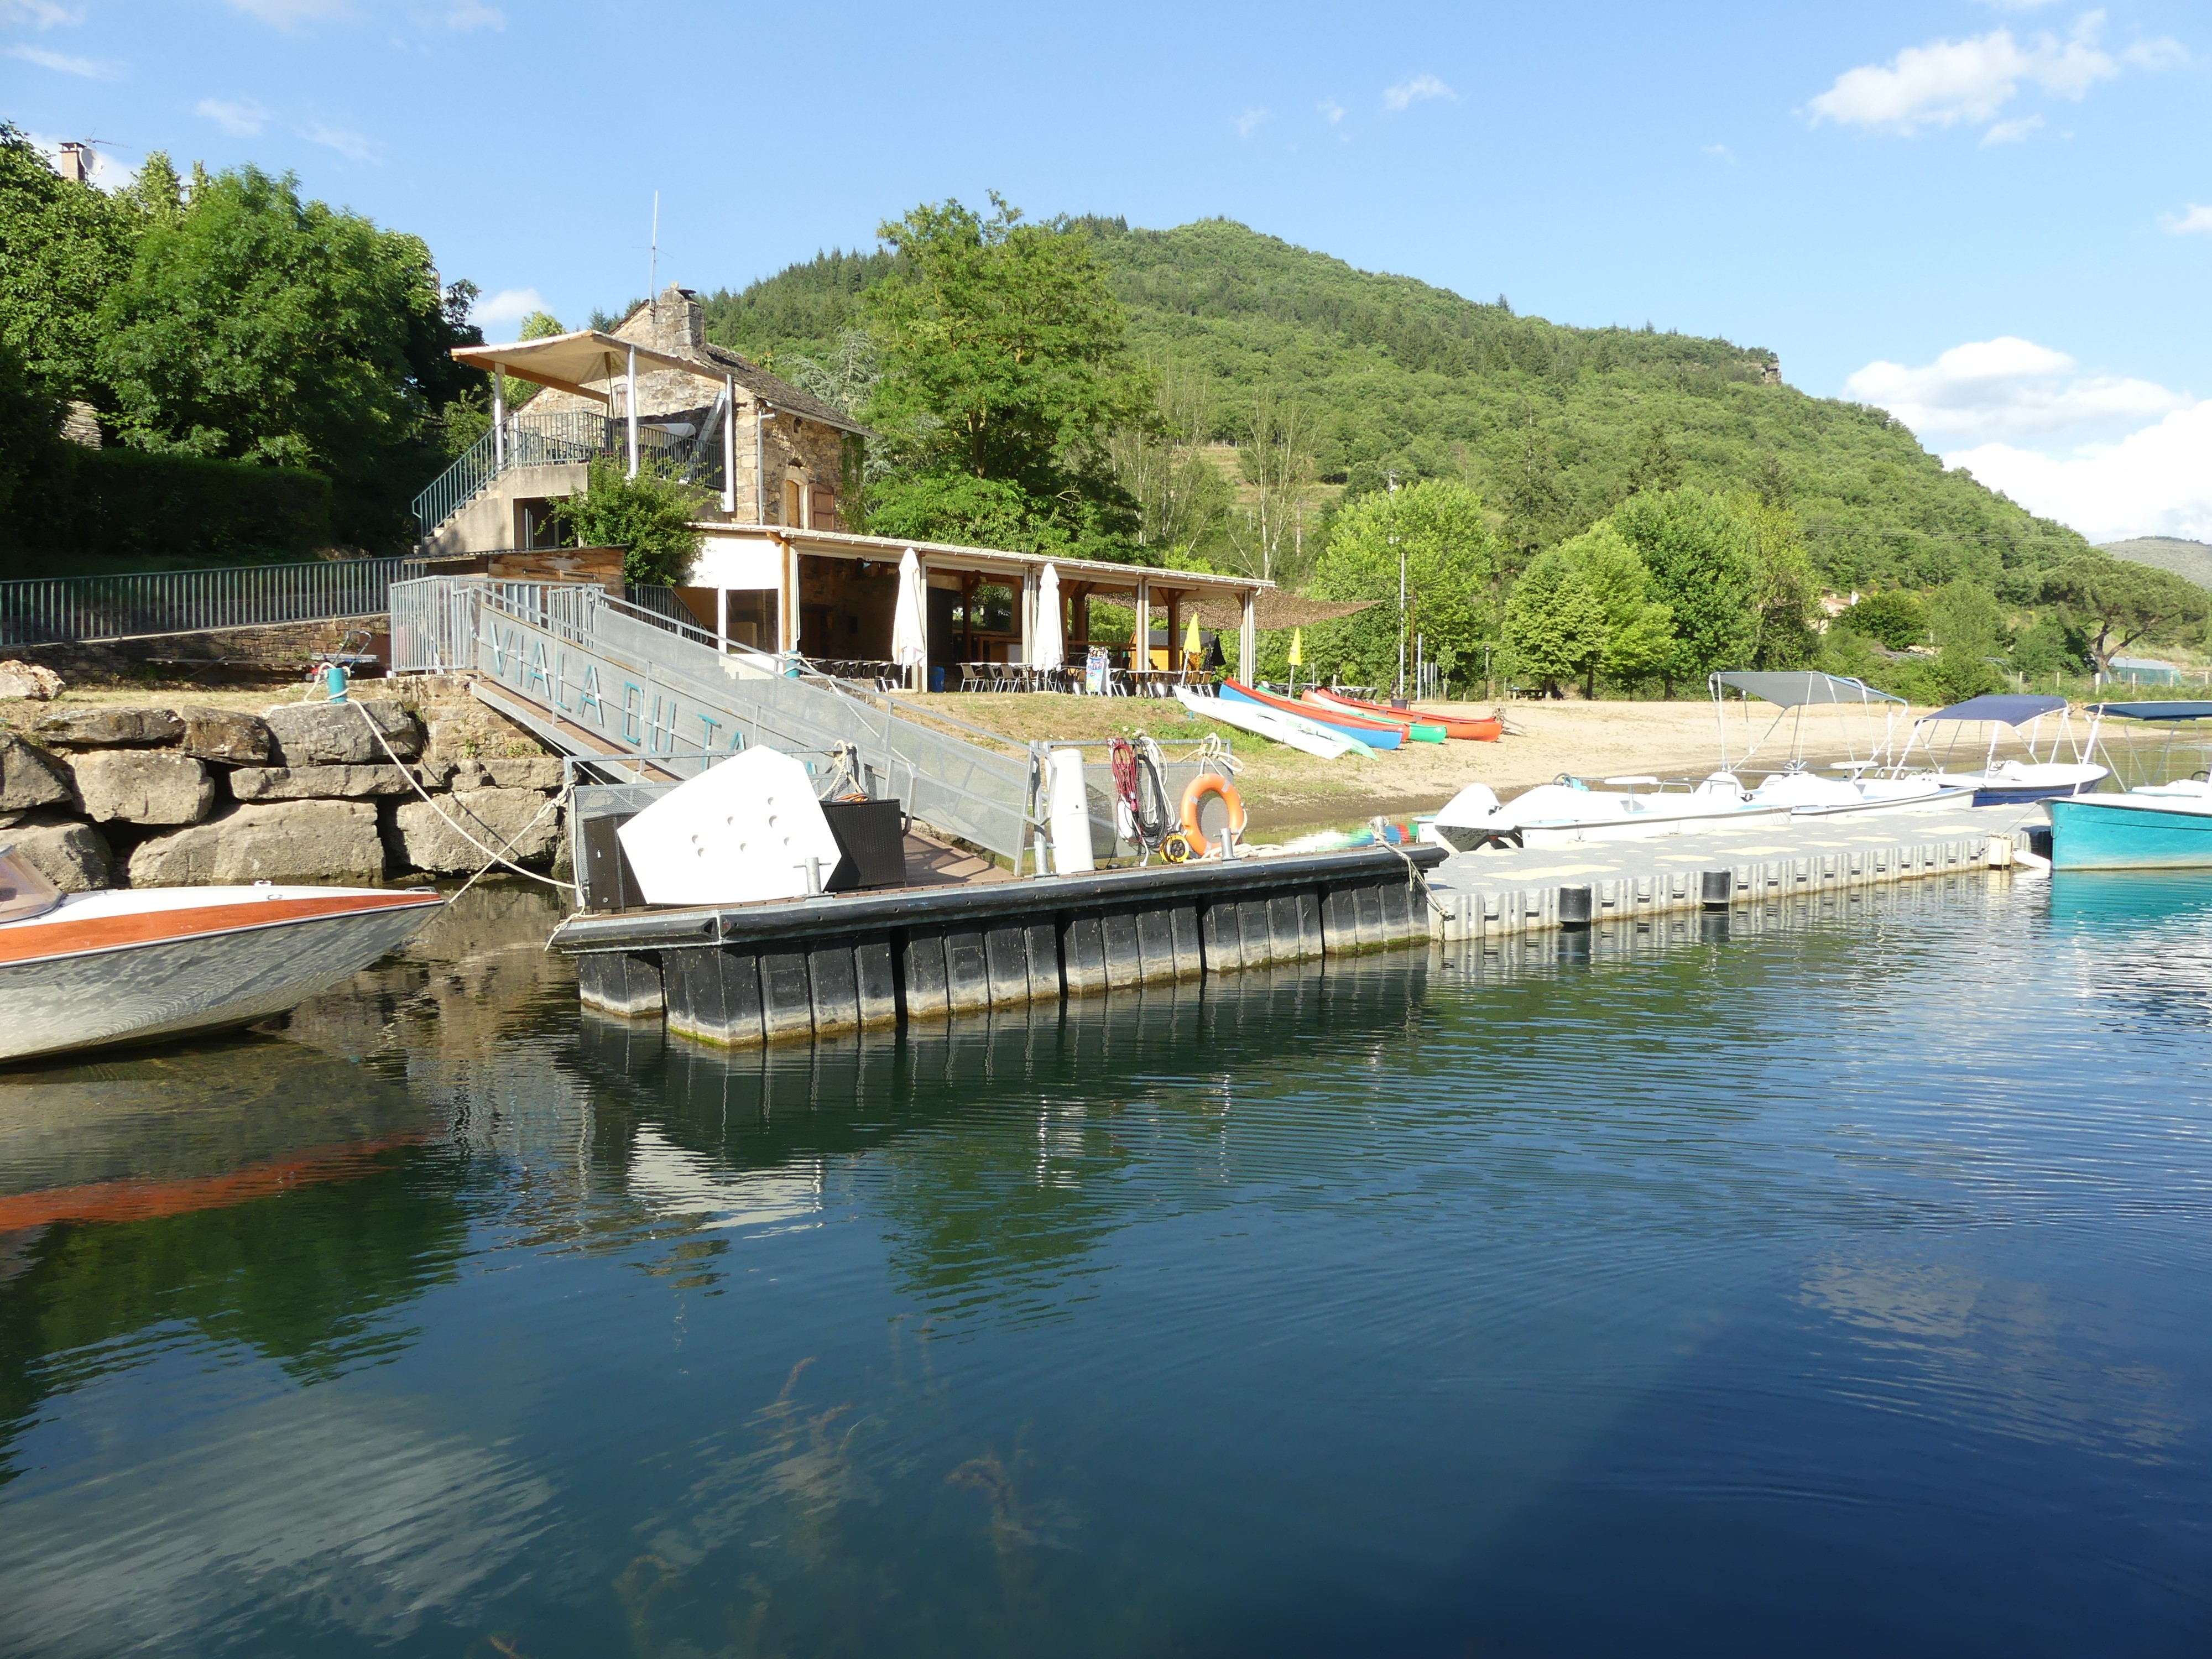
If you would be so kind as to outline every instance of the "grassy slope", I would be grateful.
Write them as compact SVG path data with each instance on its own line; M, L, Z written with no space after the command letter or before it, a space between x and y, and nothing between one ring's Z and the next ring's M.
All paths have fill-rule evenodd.
M2103 545L2102 550L2114 557L2154 566L2180 575L2201 586L2212 589L2212 545L2183 538L2162 537L2144 537Z
M1961 574L2003 590L2005 572L2025 573L2087 550L2076 533L2033 516L1942 465L1884 413L1764 383L1773 355L1728 342L1641 330L1571 328L1474 301L1409 278L1366 272L1227 221L1206 221L1165 231L1128 230L1114 220L1084 222L1130 313L1132 343L1140 353L1202 371L1216 391L1218 433L1233 436L1251 389L1264 383L1302 392L1316 416L1320 468L1357 490L1373 487L1383 467L1470 479L1492 494L1532 416L1551 440L1572 507L1563 531L1600 515L1625 491L1627 471L1652 420L1664 422L1688 483L1721 489L1749 484L1770 453L1778 460L1824 574L1838 588L1899 583L1926 586ZM830 254L708 302L713 335L756 354L826 354L840 329L855 325L858 295L889 267L885 255Z

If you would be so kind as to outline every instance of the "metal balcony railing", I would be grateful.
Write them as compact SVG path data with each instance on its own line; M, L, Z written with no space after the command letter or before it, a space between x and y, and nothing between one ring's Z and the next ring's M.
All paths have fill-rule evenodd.
M415 499L414 513L427 538L505 471L530 466L586 463L599 458L627 459L628 428L625 420L592 410L534 412L526 410L507 415L504 445L498 432L489 428L437 479ZM681 436L645 420L637 432L641 460L706 489L723 488L720 434Z

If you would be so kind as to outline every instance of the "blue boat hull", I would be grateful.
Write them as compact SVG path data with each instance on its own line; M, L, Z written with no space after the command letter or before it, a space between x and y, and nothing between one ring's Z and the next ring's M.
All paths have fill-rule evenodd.
M2048 807L2052 823L2052 866L2057 870L2107 870L2212 867L2212 811L2174 811L2123 805L2121 796L2051 799Z
M1231 700L1249 703L1280 714L1294 712L1300 717L1368 745L1371 749L1386 750L1398 749L1404 741L1403 733L1395 728L1368 724L1341 724L1328 718L1321 705L1296 705L1294 710L1249 695L1234 684L1224 681L1218 694Z
M2031 804L2077 797L2085 792L2085 786L2070 784L1981 787L1977 789L1971 804L1975 807Z

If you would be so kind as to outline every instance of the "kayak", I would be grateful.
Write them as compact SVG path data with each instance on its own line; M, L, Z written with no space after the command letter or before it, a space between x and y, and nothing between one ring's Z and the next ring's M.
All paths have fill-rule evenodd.
M1373 752L1365 744L1332 727L1303 716L1284 714L1261 705L1201 695L1178 686L1174 694L1185 709L1194 715L1223 722L1326 760L1352 754L1366 757Z
M1405 731L1401 726L1382 724L1346 710L1331 712L1324 705L1305 704L1254 689L1224 675L1220 683L1220 696L1310 720L1353 738L1375 750L1396 750L1405 742Z
M1441 726L1448 738L1474 741L1498 741L1502 738L1503 720L1496 716L1486 719L1443 715L1420 710L1398 711L1322 688L1308 694L1311 699L1334 703L1365 716L1391 720L1409 718L1423 724Z
M1411 741L1443 743L1448 734L1444 725L1401 711L1382 709L1371 705L1355 705L1351 700L1334 698L1317 690L1304 693L1304 701L1308 705L1340 713L1351 713L1358 717L1395 726Z

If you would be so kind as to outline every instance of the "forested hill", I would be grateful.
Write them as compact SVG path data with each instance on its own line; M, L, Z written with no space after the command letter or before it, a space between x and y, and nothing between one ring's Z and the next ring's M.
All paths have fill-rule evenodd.
M1680 483L1784 495L1804 525L1808 549L1830 587L1931 586L1960 576L2027 596L2035 572L2088 550L2076 533L2027 513L1942 465L1881 410L1810 397L1778 381L1772 352L1641 327L1570 328L1404 277L1368 272L1222 219L1153 232L1096 217L1082 221L1129 314L1131 343L1159 373L1203 390L1213 436L1235 441L1247 430L1255 396L1291 397L1304 408L1318 471L1358 492L1375 487L1383 471L1470 480L1534 543L1557 541L1606 514L1641 471L1679 466ZM859 294L890 268L889 255L830 253L708 302L713 337L760 356L836 357L842 332L857 325Z

